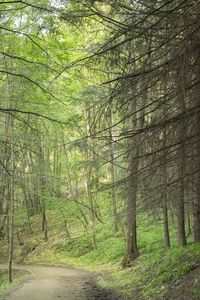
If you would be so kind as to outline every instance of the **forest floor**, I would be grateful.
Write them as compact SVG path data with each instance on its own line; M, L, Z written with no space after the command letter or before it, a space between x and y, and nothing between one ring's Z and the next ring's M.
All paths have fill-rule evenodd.
M27 266L25 267L18 267L19 269L27 271L31 273L31 277L20 284L10 291L7 295L0 299L3 300L47 300L63 299L76 300L74 299L89 300L95 299L104 300L115 300L120 299L115 295L110 292L106 291L101 288L99 288L95 282L93 274L79 269L65 268L61 267L45 266Z
M162 226L158 226L144 216L141 216L142 229L139 233L139 241L140 255L129 268L123 268L121 264L124 251L124 242L122 234L120 233L113 237L111 227L97 228L97 236L98 246L95 250L92 246L90 236L76 226L76 232L70 227L71 236L69 238L64 231L62 222L57 223L57 218L54 211L47 211L49 223L49 239L45 242L43 234L40 229L40 216L35 216L31 218L32 232L27 225L21 225L20 229L20 243L16 234L14 241L14 263L17 265L26 265L24 269L34 270L35 276L27 279L27 275L14 272L14 294L10 293L10 298L2 298L7 300L18 299L23 300L22 296L17 298L18 293L26 292L26 289L33 283L33 290L36 283L44 285L47 283L50 276L51 288L55 287L56 296L54 295L52 299L62 299L63 295L60 291L64 291L65 299L103 299L156 300L200 300L200 244L193 244L190 236L188 239L188 247L180 247L176 246L176 233L172 234L171 239L171 249L165 249L163 246ZM10 287L7 281L7 272L2 273L0 269L0 295L4 295ZM6 239L0 241L0 263L4 264L7 260L7 246ZM51 274L47 276L43 273L43 275L37 274L36 268L44 268L44 265L53 266L47 268ZM66 297L68 283L70 288L74 291L75 295ZM61 270L66 274L57 276L53 270ZM15 289L16 283L19 287L19 281L23 281L19 289ZM24 299L30 300L35 299L26 295ZM114 291L120 298L108 291ZM36 292L31 289L34 297ZM47 294L51 290L47 287ZM72 282L78 282L78 286ZM81 294L81 298L75 294ZM76 274L71 277L72 273ZM56 288L56 281L58 285ZM11 288L13 291L13 284Z
M182 278L175 283L170 285L168 291L163 299L166 300L191 300L195 299L199 300L200 298L200 264L196 264L198 265L193 266Z
M97 274L93 272L88 272L84 270L72 268L37 265L30 265L26 266L15 266L15 272L18 272L22 279L23 275L25 279L10 289L4 296L0 297L0 300L41 300L39 299L46 300L64 299L73 300L77 299L88 300L123 300L127 299L132 300L144 300L139 287L135 286L133 295L126 298L125 294L122 298L118 296L112 290L104 289L96 284ZM157 296L155 292L155 298L150 298L148 299L165 300L199 300L199 294L200 286L198 285L200 278L200 264L198 264L192 268L181 278L169 286L168 292L164 295ZM104 280L111 281L111 276L105 273L100 275L104 276ZM196 289L193 288L197 282Z

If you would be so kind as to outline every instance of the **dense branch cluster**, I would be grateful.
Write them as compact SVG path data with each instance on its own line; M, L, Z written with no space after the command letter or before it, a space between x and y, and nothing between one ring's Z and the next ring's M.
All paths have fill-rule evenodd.
M124 184L128 185L126 212L127 210L127 251L124 262L128 263L138 255L136 221L138 212L145 211L149 213L162 215L164 229L164 239L166 248L170 246L170 235L168 215L177 217L177 236L179 245L186 245L186 239L185 222L189 222L189 231L193 232L194 242L200 242L200 199L199 188L200 170L199 143L200 139L199 114L199 90L200 86L199 73L199 40L199 25L200 1L117 1L117 3L110 1L104 3L110 5L109 9L105 6L105 12L98 16L107 21L112 18L110 33L109 37L94 56L100 58L101 67L105 60L111 71L117 73L117 76L110 73L109 79L104 83L108 90L107 107L112 106L115 122L96 133L96 137L106 137L108 132L112 131L112 147L116 151L113 163L128 166L129 174L120 180L116 180L114 187ZM102 117L100 112L98 118Z

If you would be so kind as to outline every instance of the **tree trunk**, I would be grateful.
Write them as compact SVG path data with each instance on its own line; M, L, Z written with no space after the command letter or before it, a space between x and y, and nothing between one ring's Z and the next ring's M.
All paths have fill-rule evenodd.
M128 184L127 207L127 246L125 255L123 261L123 265L129 265L139 254L137 242L137 236L136 213L136 208L138 189L139 165L139 161L140 163L139 157L142 139L141 141L141 135L138 135L132 138L131 142L129 146L129 177ZM143 128L144 124L145 105L147 100L147 89L142 96L140 105L137 103L132 98L131 109L130 111L132 116L131 125L134 130L140 130Z
M110 103L109 106L109 114L108 119L109 117L108 123L109 127L110 143L110 155L111 173L111 177L112 185L111 196L112 202L111 200L112 205L113 217L113 232L115 235L118 231L118 216L117 212L116 193L116 189L115 185L116 177L116 172L115 161L116 155L114 149L114 147L115 137L114 137L112 128L114 121L113 123L113 118L112 103Z
M91 149L92 145L90 136L92 136L92 130L91 121L92 123L91 109L89 108L87 108L87 121L88 121L87 125L88 133L87 131L88 138L87 153L86 153L88 165L87 170L86 180L85 182L86 190L88 198L90 210L90 222L92 234L92 238L93 248L95 249L97 245L96 236L96 222L94 201L92 193L92 165L91 165L93 161L93 154Z
M177 209L177 231L178 245L183 246L187 244L186 238L185 225L185 171L186 159L185 161L186 153L185 145L186 135L186 120L184 117L178 125L178 139L180 143L179 148L177 154L178 164L179 186L177 196L176 211ZM185 76L184 72L185 72L184 66L182 66L183 62L180 58L180 69L177 75L177 93L179 112L184 114L186 110L185 95Z

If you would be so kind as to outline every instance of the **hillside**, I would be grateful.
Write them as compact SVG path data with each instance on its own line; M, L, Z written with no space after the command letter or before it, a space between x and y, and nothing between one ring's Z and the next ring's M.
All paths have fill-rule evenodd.
M44 241L44 234L41 230L41 216L37 215L31 218L31 232L26 223L20 225L20 237L21 245L19 245L19 240L15 236L14 246L15 250L14 255L14 260L15 264L20 265L33 264L74 267L87 270L96 274L99 285L107 290L113 291L124 299L146 300L175 299L195 300L200 298L199 284L200 276L200 245L191 243L189 238L189 245L186 247L176 247L175 232L173 234L173 244L171 249L167 250L163 247L162 227L150 216L142 215L140 217L141 228L139 236L140 255L129 268L122 267L122 262L124 250L124 237L120 232L115 236L112 235L112 224L106 223L102 229L101 223L97 229L97 249L93 249L90 238L87 233L84 233L79 224L73 223L68 227L70 237L66 232L62 219L59 219L56 211L52 210L47 210L49 237L48 241ZM5 241L1 241L1 258L0 263L5 263L7 250ZM18 274L16 272L16 278L19 282ZM2 283L1 291L5 283ZM7 282L6 277L3 281Z

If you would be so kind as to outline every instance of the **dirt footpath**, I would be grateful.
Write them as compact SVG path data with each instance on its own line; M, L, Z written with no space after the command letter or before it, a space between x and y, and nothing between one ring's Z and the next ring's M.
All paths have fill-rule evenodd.
M74 269L58 267L38 266L27 266L22 269L27 270L33 274L32 278L23 283L13 290L6 296L0 299L3 300L62 300L73 300L77 299L86 300L94 299L103 300L118 300L119 298L110 293L106 292L98 287L96 285L92 275L85 271Z

